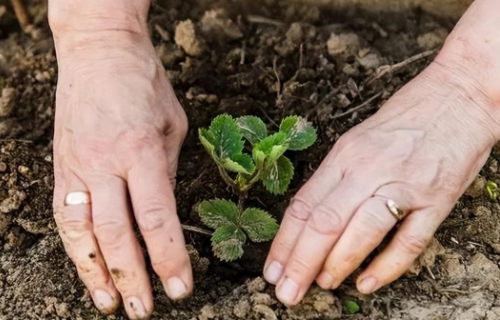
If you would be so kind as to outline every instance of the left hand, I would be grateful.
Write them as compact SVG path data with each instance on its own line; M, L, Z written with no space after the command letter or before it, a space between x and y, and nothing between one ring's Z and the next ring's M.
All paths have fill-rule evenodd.
M264 271L266 281L277 285L276 295L286 305L295 305L300 301L314 280L324 289L336 289L383 240L386 235L399 222L386 205L388 200L393 200L407 215L388 245L358 277L357 286L360 292L369 294L400 277L425 248L440 224L448 215L455 203L474 178L487 159L491 148L498 139L498 113L497 108L478 82L462 76L461 64L452 64L450 59L439 56L435 62L394 96L377 114L342 136L314 175L297 194L287 210L279 232L272 246Z

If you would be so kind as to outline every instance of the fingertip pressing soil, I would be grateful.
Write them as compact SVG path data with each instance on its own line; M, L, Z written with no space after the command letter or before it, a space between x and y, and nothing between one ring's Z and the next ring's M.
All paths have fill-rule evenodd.
M425 67L442 44L453 24L419 12L371 15L361 12L335 12L309 5L294 5L276 0L228 2L224 1L154 1L149 19L149 26L154 45L190 121L190 131L179 162L177 196L179 216L184 224L203 227L193 207L204 199L234 197L197 140L197 127L208 125L215 115L226 112L234 116L250 114L262 117L273 131L286 115L304 115L318 127L318 142L306 151L289 154L296 170L290 189L284 196L272 197L259 186L250 193L248 204L265 208L280 220L290 198L311 175L336 141L342 134L374 113L387 99ZM441 226L431 246L404 277L374 295L364 296L357 293L352 276L337 290L330 292L313 287L299 307L287 308L276 300L273 286L268 285L259 277L270 244L247 245L243 259L230 263L222 263L213 257L208 236L185 232L195 275L196 289L191 298L175 303L168 300L158 279L154 275L155 309L152 319L359 319L444 320L500 319L500 232L500 206L489 199L484 190L486 180L500 182L499 161L500 153L497 147L474 184L460 200L449 219ZM123 310L113 316L103 316L93 307L90 295L79 280L76 270L64 252L52 214L53 171L52 150L54 99L57 71L53 44L46 20L46 3L34 0L28 7L35 26L22 33L6 0L0 2L0 319L126 319ZM344 307L347 300L354 301L362 308L357 314L348 314ZM416 56L416 61L397 68L381 68L405 61Z

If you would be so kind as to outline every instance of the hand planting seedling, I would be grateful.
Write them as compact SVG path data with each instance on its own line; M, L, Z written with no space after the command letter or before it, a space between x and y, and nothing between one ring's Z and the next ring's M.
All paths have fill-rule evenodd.
M203 223L216 230L211 238L214 254L222 260L229 261L237 259L243 255L243 246L248 238L254 242L270 241L279 229L275 219L266 212L255 208L244 208L244 201L250 188L260 181L269 192L276 195L285 193L294 174L293 163L283 154L288 150L303 150L309 147L315 142L317 137L315 128L302 117L294 116L287 117L282 121L278 132L268 136L267 127L262 120L254 116L245 116L235 119L225 114L217 117L213 120L209 129L199 129L199 139L216 164L223 179L240 196L238 205L230 201L218 199L203 202L198 206L198 211ZM251 154L244 153L245 139L251 144Z

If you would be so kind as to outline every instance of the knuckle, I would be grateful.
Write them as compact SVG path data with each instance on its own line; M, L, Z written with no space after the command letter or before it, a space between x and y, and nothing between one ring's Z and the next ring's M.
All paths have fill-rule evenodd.
M160 130L152 126L140 126L127 131L120 137L122 144L128 148L131 152L140 153L145 150L156 148L161 143L163 135Z
M183 255L182 257L170 255L169 256L160 260L152 261L152 266L155 273L162 277L168 277L168 276L176 273L182 267L189 263L189 258L187 255Z
M312 267L310 263L310 259L308 259L305 257L301 255L296 255L290 262L288 267L287 268L287 273L299 284L301 284L304 275L308 274L312 271Z
M429 241L429 240L422 237L413 235L411 234L404 233L397 237L396 237L398 245L406 252L413 255L418 255L425 250Z
M107 155L110 149L109 144L101 139L89 137L80 141L75 146L75 154L80 162L85 164L86 166L90 165L97 166L105 162L107 158Z
M69 241L71 242L75 242L80 240L90 233L92 229L92 226L90 221L83 220L63 221L60 220L60 227L61 235Z
M325 234L329 235L334 234L340 234L342 231L342 220L340 214L333 208L324 204L320 204L313 209L312 216L310 220L310 225L313 230L321 234Z
M298 220L306 221L309 219L312 206L308 201L304 200L307 197L295 197L292 201L287 210L286 214Z
M100 245L112 247L115 246L119 246L126 232L127 227L124 223L118 220L109 220L95 223L93 230L96 237Z
M364 207L361 211L361 222L355 225L359 228L361 232L370 231L370 233L375 233L377 236L388 231L386 228L387 223L384 219L383 215L378 211L374 208L370 206L371 207ZM370 239L378 239L375 237L370 237ZM389 218L394 219L392 216Z
M136 221L142 233L143 232L150 232L155 231L160 229L164 226L166 217L165 210L166 206L158 201L152 201L148 202L145 202L149 204L137 210L137 214Z

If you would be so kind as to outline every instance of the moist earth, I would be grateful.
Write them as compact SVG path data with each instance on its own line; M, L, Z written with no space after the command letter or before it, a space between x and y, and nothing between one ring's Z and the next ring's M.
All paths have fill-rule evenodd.
M284 196L270 197L260 186L250 193L249 203L265 208L280 220L290 198L311 175L338 138L345 132L377 111L388 98L423 69L431 60L455 22L442 20L419 11L398 14L382 13L375 15L357 11L337 12L309 5L293 5L278 0L246 1L157 0L153 4L149 19L149 29L157 52L189 117L191 128L180 159L177 194L179 216L185 225L203 227L193 207L204 199L233 197L197 140L197 127L208 125L216 114L228 113L234 116L250 114L262 117L272 129L285 116L295 114L307 117L318 129L318 142L309 150L289 155L297 168L290 189ZM151 319L312 319L487 320L500 319L500 206L485 193L486 181L500 182L499 166L500 148L495 148L485 167L439 230L429 248L404 277L373 295L359 295L351 277L336 291L326 291L313 287L299 306L289 309L276 300L273 287L259 277L270 244L248 244L243 259L230 263L222 263L213 257L208 236L189 232L185 233L195 273L196 290L188 300L174 303L167 299L157 278L152 274L156 309ZM44 1L31 1L28 9L34 25L22 33L7 0L0 1L0 319L126 319L123 310L112 316L103 316L93 307L90 296L78 278L75 268L64 252L52 215L53 169L52 146L54 103L57 69L53 43L46 19L47 7ZM353 302L361 308L357 314L350 314L346 305Z

